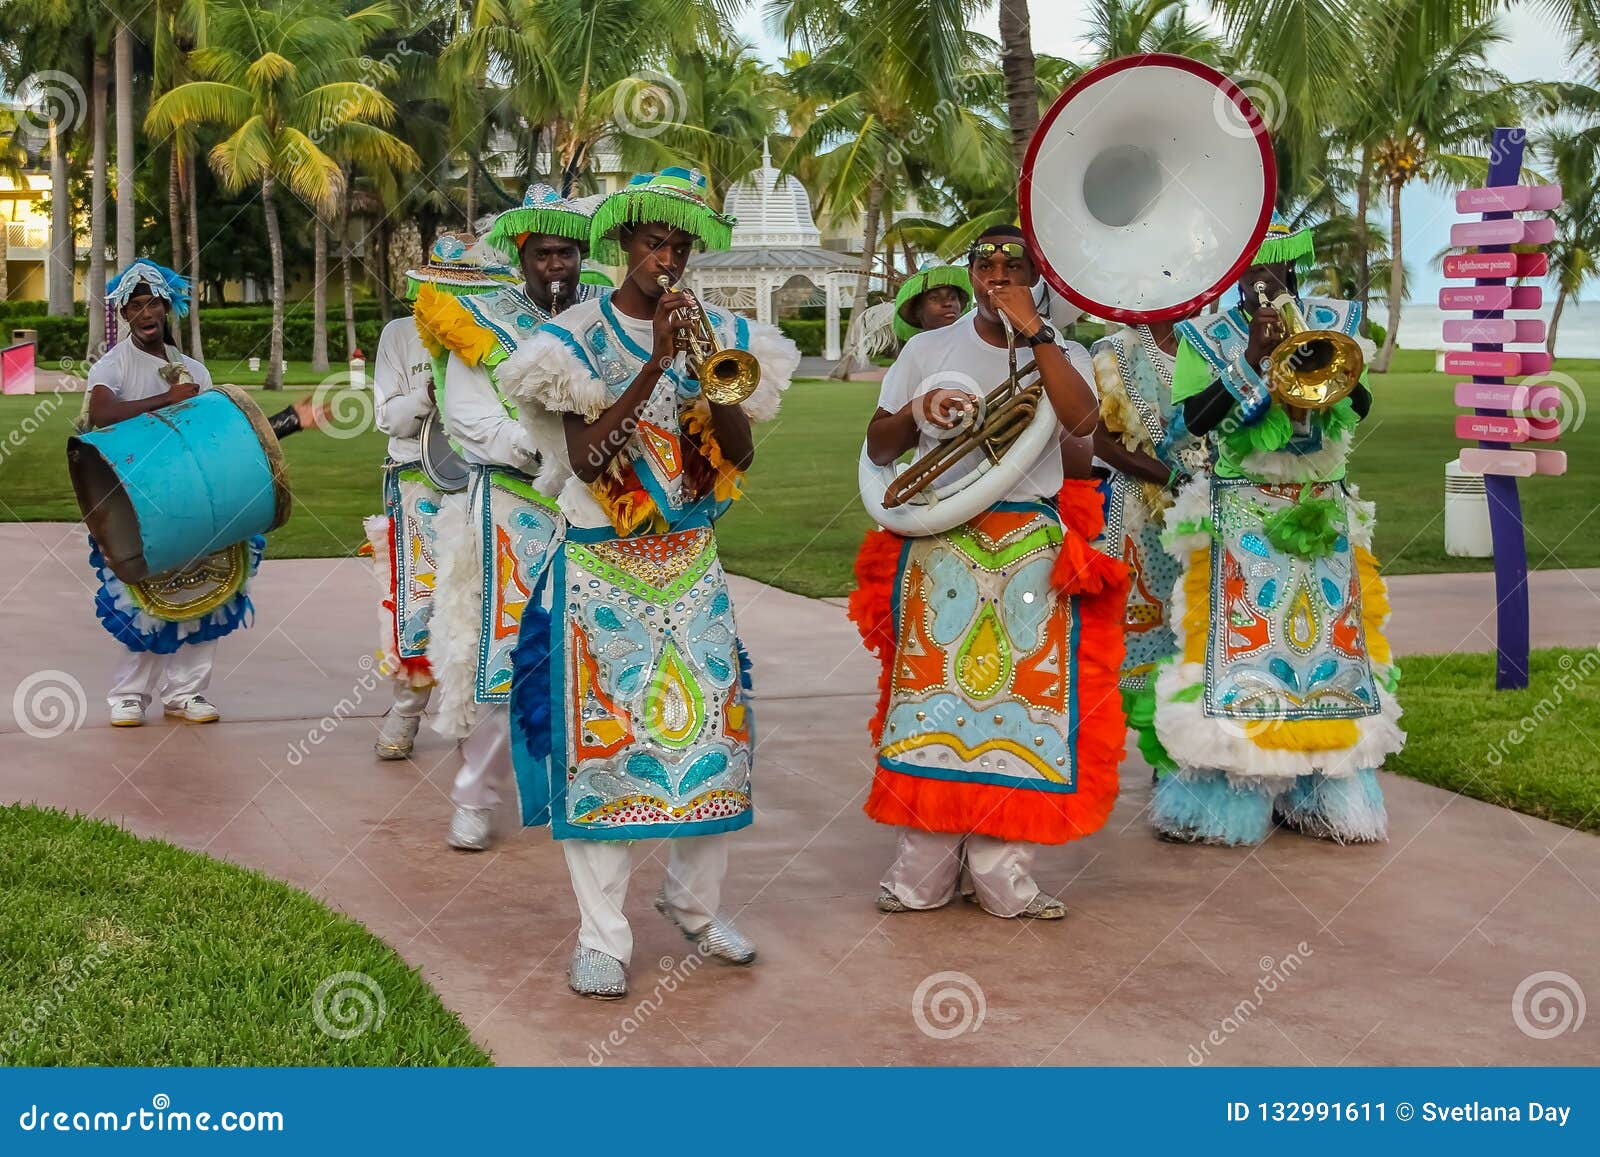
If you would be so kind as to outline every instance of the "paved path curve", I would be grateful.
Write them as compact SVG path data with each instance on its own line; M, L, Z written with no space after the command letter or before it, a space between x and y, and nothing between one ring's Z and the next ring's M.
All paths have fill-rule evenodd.
M88 690L84 726L51 739L31 738L0 708L0 797L83 811L287 879L362 921L417 965L502 1064L1005 1064L1556 1064L1600 1062L1600 1008L1576 1031L1541 1040L1519 1029L1512 996L1529 975L1558 971L1600 1001L1600 839L1388 776L1393 835L1386 846L1338 849L1280 833L1252 852L1179 848L1154 841L1140 815L1150 795L1144 766L1130 756L1121 799L1105 833L1039 856L1040 881L1069 901L1070 919L1054 926L998 921L969 908L884 918L870 904L894 838L860 813L871 762L864 734L874 674L840 608L737 579L741 626L756 660L761 744L757 825L737 836L727 900L763 953L751 971L683 965L685 944L649 907L660 873L647 844L628 904L637 935L633 999L620 1005L578 1001L563 988L576 919L559 852L544 833L508 829L494 852L467 856L443 846L454 748L426 731L414 763L378 764L369 750L385 697L362 662L377 622L369 573L353 559L269 562L257 584L258 624L224 644L214 695L226 714L220 726L110 730L100 695L116 652L91 615L81 530L63 524L1 525L0 703L37 671L63 670ZM1488 576L1406 576L1394 582L1402 652L1491 646ZM1537 575L1536 633L1541 644L1574 640L1574 623L1593 624L1600 571ZM917 991L959 1020L962 1001L984 1011L979 1027L940 1039L938 1012L913 1015Z

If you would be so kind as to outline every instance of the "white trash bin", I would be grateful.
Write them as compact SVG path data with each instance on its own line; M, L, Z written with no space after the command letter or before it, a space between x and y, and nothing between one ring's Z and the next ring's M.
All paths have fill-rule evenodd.
M1492 535L1484 476L1463 470L1459 458L1446 463L1444 493L1445 551L1452 557L1488 558L1493 556Z

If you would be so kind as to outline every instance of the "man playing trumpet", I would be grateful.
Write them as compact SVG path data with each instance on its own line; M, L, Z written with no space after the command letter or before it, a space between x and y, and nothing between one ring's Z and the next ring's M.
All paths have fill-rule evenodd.
M1167 517L1166 546L1183 568L1171 605L1179 652L1160 664L1152 681L1154 732L1177 769L1161 777L1152 796L1152 819L1160 836L1182 842L1252 845L1266 838L1274 820L1302 834L1344 843L1381 840L1387 818L1375 769L1403 743L1394 691L1398 679L1383 632L1389 605L1371 546L1375 515L1344 480L1354 428L1371 406L1357 334L1362 310L1353 302L1309 298L1296 303L1297 279L1314 261L1310 229L1292 230L1276 214L1258 251L1239 281L1241 304L1222 313L1182 323L1171 392L1190 434L1212 438L1215 465L1183 487Z
M640 176L597 208L591 238L598 261L627 265L627 277L615 291L571 307L507 360L500 376L544 460L536 484L556 499L567 527L548 574L528 606L513 659L513 753L526 825L550 824L564 851L581 920L568 983L580 995L611 999L624 994L633 941L623 907L631 872L631 843L641 838L672 841L656 908L705 954L739 966L755 960L755 946L718 912L728 852L725 834L751 823L752 722L748 669L717 547L713 523L739 495L740 479L754 459L751 423L773 417L800 355L775 327L705 308L678 287L695 246L727 248L733 223L706 205L706 180L697 170L669 169Z
M1063 902L1042 892L1030 873L1038 844L1060 844L1098 830L1114 805L1124 729L1117 687L1126 570L1088 545L1101 527L1101 499L1093 480L1064 477L1066 440L1094 432L1097 408L1088 353L1063 340L1039 317L1034 301L1035 263L1020 230L1004 224L985 231L967 255L975 310L954 324L912 336L888 374L867 433L866 455L881 468L914 450L922 459L952 436L997 420L994 413L1019 404L994 392L995 411L985 412L984 397L998 384L1038 372L1027 423L1046 406L1052 432L1034 461L1016 462L1006 454L985 478L987 509L948 531L911 538L873 531L859 555L850 614L883 664L878 711L871 727L879 751L867 815L900 829L897 857L882 880L877 905L887 914L938 908L952 900L966 872L972 898L993 916L1056 919L1066 915ZM957 458L934 482L941 487L975 472L987 451L977 446Z

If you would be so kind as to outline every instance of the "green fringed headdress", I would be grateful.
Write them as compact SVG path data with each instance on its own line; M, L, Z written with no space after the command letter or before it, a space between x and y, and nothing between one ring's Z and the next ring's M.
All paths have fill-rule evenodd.
M562 197L550 185L539 183L527 187L521 205L498 214L485 240L511 260L517 260L522 240L534 233L563 237L582 243L589 241L591 217L598 198L571 199Z
M513 284L518 280L507 265L499 259L499 255L470 233L443 233L435 241L430 251L428 262L421 268L407 271L407 300L415 300L423 285L430 285L440 291L456 296L471 295Z
M595 212L590 235L591 255L596 262L606 265L624 265L624 256L616 237L620 226L659 222L692 233L707 250L727 250L730 246L734 220L712 209L706 200L707 180L699 170L671 167L656 173L639 174L624 188L606 198Z
M1308 226L1294 231L1279 212L1274 211L1263 241L1251 261L1251 266L1292 262L1297 274L1303 275L1309 271L1315 260L1313 232Z
M963 305L969 303L973 297L968 269L963 266L944 264L925 266L905 281L897 292L895 300L894 332L899 341L904 342L921 330L914 313L915 302L923 294L936 287L949 286L956 288L963 298Z
M594 286L615 288L616 282L601 269L585 266L580 273L580 283Z

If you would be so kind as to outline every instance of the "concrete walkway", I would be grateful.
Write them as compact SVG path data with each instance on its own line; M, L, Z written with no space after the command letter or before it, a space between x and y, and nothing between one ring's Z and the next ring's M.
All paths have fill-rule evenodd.
M871 765L864 731L875 675L841 609L740 580L734 584L743 632L756 660L761 742L757 825L736 836L725 905L761 946L762 961L750 971L684 961L686 944L649 908L660 874L658 849L642 844L629 908L636 934L632 1000L616 1005L568 996L563 977L577 922L559 851L544 832L507 829L495 851L471 856L445 848L454 747L426 731L414 763L376 763L370 745L386 696L363 663L375 629L374 588L362 561L308 560L268 563L256 586L257 626L225 642L212 694L226 715L220 726L110 730L101 694L117 651L90 614L90 584L78 527L0 525L7 576L0 584L0 702L37 672L59 671L86 691L81 726L49 739L23 734L9 713L0 718L0 796L84 812L282 877L360 920L417 966L501 1063L1160 1064L1562 1064L1600 1061L1600 1016L1549 1040L1520 1031L1512 997L1530 975L1555 971L1600 1000L1600 839L1387 776L1393 835L1382 847L1338 848L1279 833L1254 852L1183 848L1156 842L1143 819L1149 772L1130 756L1118 807L1107 830L1077 845L1041 851L1036 874L1072 908L1061 925L1002 922L969 907L884 918L870 904L894 837L860 813ZM1396 579L1397 637L1403 651L1488 646L1490 602L1476 575ZM1537 640L1576 641L1574 624L1593 625L1600 573L1536 576ZM939 1040L940 1025L961 1021L962 995L982 1023Z

